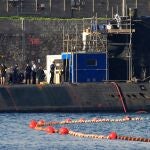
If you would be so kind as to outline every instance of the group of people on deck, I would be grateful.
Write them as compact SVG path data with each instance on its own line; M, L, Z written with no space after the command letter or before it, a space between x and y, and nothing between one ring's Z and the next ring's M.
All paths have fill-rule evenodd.
M38 79L38 84L43 81L44 81L45 75L44 71L40 65L37 69L37 67L34 61L32 61L30 66L30 64L28 64L26 65L25 72L25 83L27 84L31 84L31 82L32 80L32 84L36 84L36 79Z
M18 84L22 83L29 84L34 84L38 83L38 84L43 81L45 80L45 75L44 71L41 66L37 67L34 61L32 61L31 64L27 63L24 70L22 71L20 70L18 65L17 64L13 66L9 67L5 67L7 66L3 64L0 64L0 83L1 85L8 84Z
M27 84L36 84L45 81L45 75L44 71L40 65L38 68L34 61L32 61L31 64L27 63L23 72L21 72L17 64L12 67L6 67L6 65L4 64L0 64L0 83L1 85L10 84L18 84L22 83ZM54 84L55 65L54 61L50 66L50 75L51 73L50 80L50 84Z

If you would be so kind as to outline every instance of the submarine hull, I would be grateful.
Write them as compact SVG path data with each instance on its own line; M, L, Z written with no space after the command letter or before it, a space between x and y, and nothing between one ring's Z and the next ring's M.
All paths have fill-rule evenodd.
M0 86L0 112L137 112L139 111L150 112L150 87L149 83L119 83L111 82L113 83L108 82L104 83L94 83L70 84L68 83L60 85L12 85Z

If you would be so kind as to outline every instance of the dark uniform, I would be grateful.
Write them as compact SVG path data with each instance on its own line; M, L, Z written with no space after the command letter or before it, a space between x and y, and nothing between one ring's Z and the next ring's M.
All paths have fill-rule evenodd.
M50 84L54 84L54 74L55 66L53 62L50 67L50 71L51 75L50 80Z
M32 70L30 65L28 63L25 69L25 81L26 85L28 82L30 85L31 81L31 74Z
M7 67L3 64L2 63L0 67L1 75L1 84L5 84L6 76L6 71Z
M44 81L45 75L44 71L40 66L39 69L37 71L38 83L39 85L40 83L40 82Z
M15 85L18 81L18 74L19 70L18 69L18 65L15 65L13 68L12 81Z
M34 62L32 62L32 69L31 67L32 71L32 84L36 84L36 66Z

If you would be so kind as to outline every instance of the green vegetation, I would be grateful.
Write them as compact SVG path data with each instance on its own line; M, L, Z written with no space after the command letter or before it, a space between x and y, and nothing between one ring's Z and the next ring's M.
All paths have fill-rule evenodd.
M2 17L1 15L0 20L19 20L23 19L27 20L31 20L46 21L61 21L59 20L65 21L63 20L70 21L76 21L86 19L92 19L90 18L54 18L40 17L25 16L14 16ZM98 20L106 20L109 18L98 18Z

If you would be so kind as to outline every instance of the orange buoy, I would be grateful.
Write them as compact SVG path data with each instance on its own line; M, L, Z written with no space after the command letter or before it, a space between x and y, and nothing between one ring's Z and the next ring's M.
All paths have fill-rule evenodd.
M37 125L37 121L35 120L31 120L29 124L29 127L34 129L36 126Z
M68 128L64 127L63 127L59 129L59 134L68 134L69 132Z
M46 123L45 122L44 120L39 120L37 123L37 125L42 126Z
M50 134L55 133L55 129L51 126L48 126L45 130L46 132Z
M115 132L111 132L108 136L109 139L116 139L117 137L117 133Z

